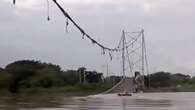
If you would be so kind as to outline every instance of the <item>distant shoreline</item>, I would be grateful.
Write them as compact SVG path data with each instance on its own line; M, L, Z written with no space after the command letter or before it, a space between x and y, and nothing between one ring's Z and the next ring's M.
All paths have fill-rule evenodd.
M195 92L195 87L192 85L186 85L188 86L178 87L165 87L153 88L147 89L143 92L152 92L150 93L155 92Z
M72 87L72 89L71 90L69 86L68 88L66 87L55 87L51 88L36 88L22 89L18 92L20 93L13 94L11 93L6 89L1 89L0 92L0 97L10 95L14 96L15 95L21 96L21 95L23 96L28 95L26 96L31 95L43 95L45 96L50 95L54 96L57 95L69 97L76 96L85 96L99 94L105 91L107 89L103 88L105 89L94 89L78 90L78 88ZM162 88L162 87L160 88L154 88L146 89L145 88L144 93L157 93L162 92L160 93L175 92L195 92L195 89L193 88L181 87L183 88L173 87L166 87Z

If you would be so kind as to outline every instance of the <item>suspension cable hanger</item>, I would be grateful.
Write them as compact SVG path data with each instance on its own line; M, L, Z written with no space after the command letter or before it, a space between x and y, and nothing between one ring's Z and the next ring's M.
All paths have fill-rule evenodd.
M57 1L58 0L52 0L57 6L59 9L63 14L66 19L66 32L68 31L67 29L69 22L68 24L68 20L81 32L83 40L85 36L86 37L90 40L91 40L92 43L95 44L100 47L105 51L113 51L117 52L117 48L110 48L105 46L94 39L87 33L85 32L83 28L80 28L82 27L78 25L72 18ZM49 13L49 0L47 0L47 9L48 19L47 17L48 21L50 20ZM16 0L13 0L13 4L17 3L16 2ZM105 53L104 51L103 53Z
M113 58L112 52L118 52L126 50L127 52L127 48L129 48L129 47L134 45L135 41L136 43L138 39L143 35L144 31L143 28L141 31L137 32L124 32L123 30L123 34L127 34L130 33L135 34L139 34L133 39L132 40L132 41L127 43L126 39L125 42L123 38L125 36L122 36L119 42L119 43L116 48L110 48L106 46L105 46L99 42L97 41L87 33L86 32L83 28L76 23L73 19L65 10L57 1L58 0L52 0L55 5L57 6L64 16L66 20L65 24L66 28L66 32L68 32L69 21L80 31L82 35L82 39L86 38L85 37L89 39L92 43L93 44L97 45L98 46L102 49L101 54L104 55L108 52L109 57L110 55L110 60L114 59ZM50 18L50 9L49 0L45 0L47 1L47 19L49 22ZM126 43L123 47L121 47L119 46L123 43L122 42ZM144 55L143 56L147 61L147 58L146 54ZM143 51L144 52L146 52L146 48L144 46ZM146 68L148 68L148 61L145 62L147 66ZM13 4L16 4L16 0L13 0ZM126 53L130 54L133 51L131 51ZM145 45L145 41L144 40L143 45ZM133 50L134 51L137 49Z

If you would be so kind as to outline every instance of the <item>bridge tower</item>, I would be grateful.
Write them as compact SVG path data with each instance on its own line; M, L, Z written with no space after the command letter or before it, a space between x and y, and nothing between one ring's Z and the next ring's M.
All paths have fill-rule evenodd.
M117 93L126 91L131 92L136 92L143 91L145 87L144 81L144 77L147 73L149 76L148 64L146 52L145 38L144 34L144 30L142 29L141 31L135 32L127 32L123 30L122 33L121 40L120 40L118 48L119 48L122 54L122 72L121 76L123 77L121 81L112 88L109 90L104 93ZM150 82L148 81L147 81L148 83Z
M119 44L119 48L121 48L122 58L122 73L123 79L127 77L134 77L133 81L134 83L135 90L141 91L142 90L146 87L145 86L149 87L150 83L149 85L150 79L149 79L146 81L144 81L144 76L148 75L148 79L149 77L149 73L147 56L146 51L146 45L145 40L144 29L140 30L142 31L134 32L127 32L123 30L122 33L121 41ZM147 85L144 83L147 82ZM130 85L132 85L131 83Z

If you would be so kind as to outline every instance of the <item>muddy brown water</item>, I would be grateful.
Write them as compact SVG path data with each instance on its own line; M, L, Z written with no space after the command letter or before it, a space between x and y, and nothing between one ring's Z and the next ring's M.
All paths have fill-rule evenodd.
M3 110L195 110L195 93L185 92L187 93L184 92L180 93L149 93L133 94L133 96L122 97L115 95L117 94L98 95L94 95L82 97L69 97L61 95L51 95L45 96L43 97L42 95L38 96L32 96L34 95L28 96L0 96L0 109Z

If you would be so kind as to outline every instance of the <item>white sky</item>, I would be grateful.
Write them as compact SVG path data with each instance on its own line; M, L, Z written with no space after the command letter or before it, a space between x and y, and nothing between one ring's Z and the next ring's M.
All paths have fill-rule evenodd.
M133 31L137 30L143 27L146 31L146 37L151 71L159 71L161 70L173 72L182 72L188 74L195 74L195 42L195 35L194 31L195 27L195 0L116 0L58 0L76 21L98 40L111 47L113 47L120 38L122 29ZM109 57L103 57L100 55L101 51L87 40L82 40L79 32L74 27L70 25L70 33L66 34L65 31L65 20L60 12L50 0L51 10L51 22L46 22L46 0L17 0L16 6L12 6L12 0L1 0L0 3L0 26L0 51L2 52L0 56L0 66L4 66L13 61L23 59L38 59L38 60L50 62L61 65L65 69L75 69L80 66L85 66L88 68L103 71L103 67L108 61ZM121 71L119 65L110 65L110 71L115 72Z

